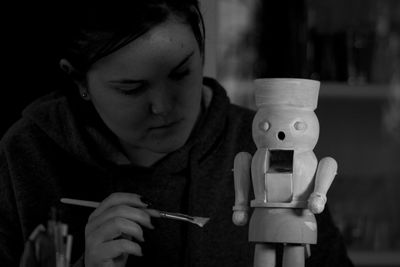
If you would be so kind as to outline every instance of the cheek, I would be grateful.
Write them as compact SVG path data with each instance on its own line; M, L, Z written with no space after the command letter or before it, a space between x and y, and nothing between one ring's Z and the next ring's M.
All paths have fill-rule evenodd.
M195 111L197 106L201 103L202 87L203 87L202 82L201 75L200 78L196 77L189 79L184 83L183 83L179 86L180 88L178 89L179 93L176 97L179 106L184 107L184 108L189 110L190 111Z
M122 102L114 108L109 109L109 113L112 117L114 121L122 127L135 127L140 128L145 125L148 118L149 114L148 112L144 112L145 108L141 103L130 103Z
M305 131L296 135L294 135L294 142L298 144L301 147L309 148L311 150L314 148L318 140L318 130L317 132L315 128L311 128L311 127Z
M147 116L148 118L148 113L146 108L147 106L144 101L137 101L129 98L123 99L119 96L109 95L110 96L98 98L94 97L93 96L92 101L101 118L111 130L116 131L127 130L130 128L134 128L137 130L146 126Z
M148 118L149 114L147 101L145 97L139 97L135 98L118 94L109 88L103 86L99 79L95 79L92 75L89 80L89 91L91 98L91 100L96 110L100 117L110 130L119 136L128 134L134 130L135 133L142 134L144 128L147 127Z

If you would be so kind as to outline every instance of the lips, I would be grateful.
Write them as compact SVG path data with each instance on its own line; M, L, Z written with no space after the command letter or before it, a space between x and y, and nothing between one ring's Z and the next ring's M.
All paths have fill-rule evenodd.
M164 129L166 129L174 126L182 121L182 119L178 119L180 120L175 120L164 123L156 126L150 127L151 130Z

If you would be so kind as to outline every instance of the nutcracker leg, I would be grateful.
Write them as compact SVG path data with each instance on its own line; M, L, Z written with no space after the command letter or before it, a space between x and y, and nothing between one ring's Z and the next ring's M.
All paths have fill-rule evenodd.
M255 246L254 263L254 267L275 267L276 265L276 256L275 247L273 244L257 243Z
M300 244L288 244L284 246L283 257L282 266L285 267L304 267L305 265L305 249L304 245Z

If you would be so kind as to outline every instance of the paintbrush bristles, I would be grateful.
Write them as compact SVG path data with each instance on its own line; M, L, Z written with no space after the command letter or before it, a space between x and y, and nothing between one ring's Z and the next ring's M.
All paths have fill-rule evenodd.
M192 223L201 227L202 227L208 222L209 218L202 217L198 217L190 216L185 214L169 212L160 212L161 217L167 218L170 219L184 221Z
M210 218L200 217L194 217L194 221L193 222L199 226L202 227L210 220Z

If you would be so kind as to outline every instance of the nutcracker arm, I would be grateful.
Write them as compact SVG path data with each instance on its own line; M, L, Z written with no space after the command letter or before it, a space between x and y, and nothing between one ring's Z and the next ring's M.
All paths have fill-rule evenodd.
M246 224L248 219L247 212L249 208L249 190L251 178L251 165L252 157L249 153L245 152L240 152L235 156L234 163L234 170L233 168L234 176L235 200L233 208L234 213L233 216L233 222L237 225L242 225Z
M324 209L327 199L326 195L337 173L337 168L338 168L336 160L330 157L326 157L321 159L318 165L315 180L315 185L313 193L310 196L308 200L308 207L312 212L316 214L321 213Z

